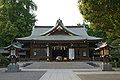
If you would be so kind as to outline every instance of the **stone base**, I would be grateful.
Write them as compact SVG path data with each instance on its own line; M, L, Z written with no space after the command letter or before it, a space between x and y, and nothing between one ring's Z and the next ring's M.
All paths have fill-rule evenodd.
M17 72L21 71L19 68L19 67L18 63L14 64L16 63L11 64L13 63L10 63L7 68L6 72Z
M102 66L102 71L113 71L112 66L111 64L105 63L107 64L103 63Z

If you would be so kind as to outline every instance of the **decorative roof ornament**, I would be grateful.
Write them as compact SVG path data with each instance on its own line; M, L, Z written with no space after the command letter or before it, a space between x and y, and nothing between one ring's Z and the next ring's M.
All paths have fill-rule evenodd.
M43 36L49 36L50 35L57 30L60 31L62 30L66 33L71 36L75 36L73 35L78 36L80 34L75 33L69 29L65 26L63 24L61 19L59 18L56 23L56 25L44 33L40 35Z
M57 24L62 24L63 26L62 20L59 18L56 23Z

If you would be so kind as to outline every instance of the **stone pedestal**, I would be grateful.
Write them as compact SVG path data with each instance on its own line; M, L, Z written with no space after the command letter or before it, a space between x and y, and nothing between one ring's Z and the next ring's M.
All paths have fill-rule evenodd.
M112 66L112 65L107 63L103 63L102 66L102 71L113 71Z
M13 63L14 64L10 63L7 68L6 72L18 72L22 70L19 69L19 65L16 63L17 64Z

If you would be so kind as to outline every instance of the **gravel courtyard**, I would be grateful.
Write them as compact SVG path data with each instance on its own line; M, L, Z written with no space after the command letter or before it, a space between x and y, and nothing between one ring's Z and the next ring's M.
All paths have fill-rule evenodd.
M91 74L87 75L83 74L85 75L78 75L81 80L120 80L120 74Z
M0 80L38 80L44 75L46 71L39 71L33 72L35 71L29 72L30 71L24 72L5 72L2 70L0 70Z

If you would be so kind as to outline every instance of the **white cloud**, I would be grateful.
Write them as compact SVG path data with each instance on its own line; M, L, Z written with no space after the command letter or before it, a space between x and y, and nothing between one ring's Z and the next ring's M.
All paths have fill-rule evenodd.
M78 3L77 4L78 0L33 0L37 5L38 6L38 10L34 12L36 13L35 14L38 16L36 17L38 20L36 24L36 25L43 26L51 26L55 25L57 19L59 19L59 18L63 21L64 25L70 26L72 25L76 25L78 23L82 23L83 21L82 15L80 13L78 9L78 5L77 7Z

